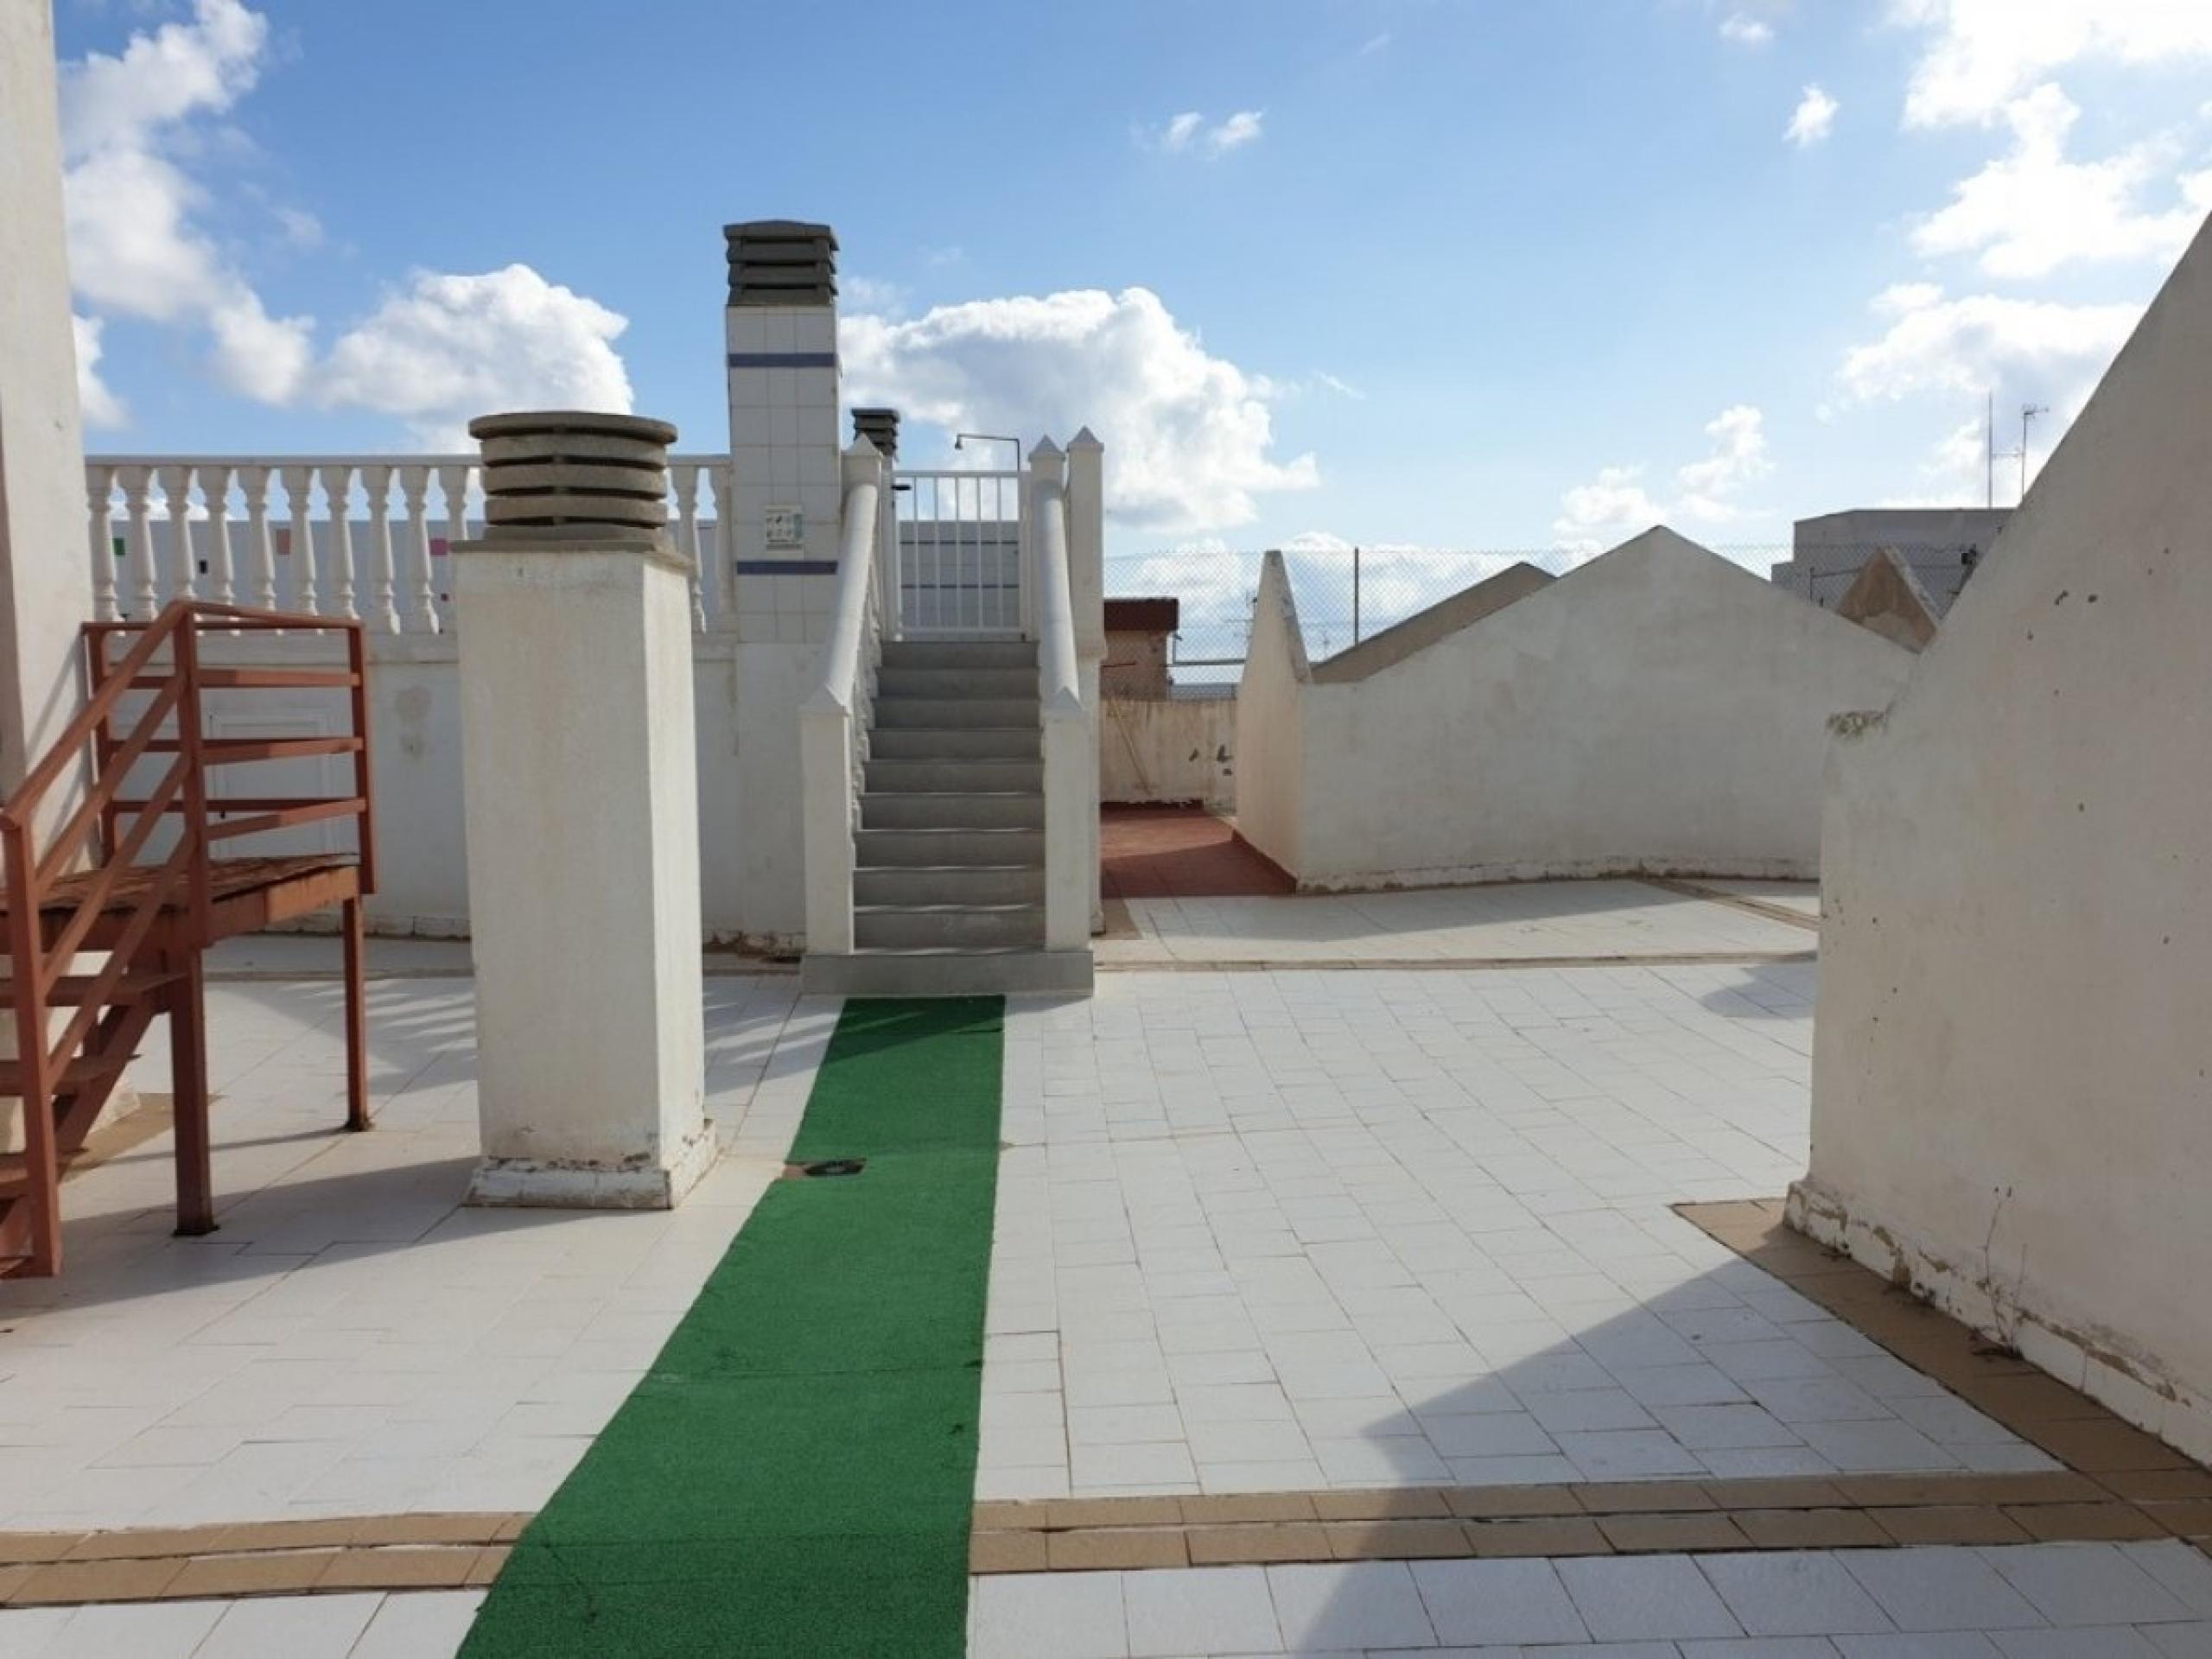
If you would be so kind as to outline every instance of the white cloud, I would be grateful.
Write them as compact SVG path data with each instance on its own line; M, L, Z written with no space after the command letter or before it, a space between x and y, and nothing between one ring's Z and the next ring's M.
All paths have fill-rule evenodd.
M519 264L474 276L417 271L404 291L389 296L375 313L338 340L316 381L319 402L392 414L406 421L417 441L430 448L466 448L466 422L477 415L518 408L568 408L629 413L633 397L626 370L612 343L627 326L626 318Z
M1316 370L1313 378L1319 385L1344 397L1356 401L1367 401L1367 393L1343 378L1327 372Z
M1732 44L1751 48L1760 48L1770 44L1775 36L1773 28L1762 19L1745 12L1737 11L1728 15L1719 26L1719 32L1722 39Z
M1378 54L1388 48L1394 38L1392 31L1385 30L1373 35L1365 41L1354 54L1358 57L1369 57Z
M849 400L898 405L909 419L944 427L1067 436L1087 423L1106 443L1109 507L1124 522L1163 529L1213 530L1246 523L1256 517L1258 495L1313 487L1319 477L1313 455L1275 458L1270 406L1278 391L1269 381L1207 353L1196 334L1179 324L1155 293L1132 287L1115 295L1095 289L977 301L937 308L910 321L857 314L842 319L840 340Z
M1210 127L1201 111L1185 111L1175 115L1157 130L1139 130L1136 136L1141 144L1170 153L1196 150L1217 156L1255 142L1262 134L1264 111L1239 110Z
M1896 22L1927 31L1931 37L1912 74L1905 101L1905 124L1922 127L1993 120L2017 93L2052 68L2083 58L2104 58L2138 67L2212 58L2212 6L2197 0L1891 0L1889 16Z
M197 0L192 20L134 35L119 56L95 53L62 67L60 83L72 275L80 295L98 308L206 328L214 342L213 365L220 380L247 395L281 404L298 395L310 359L311 318L272 318L259 296L194 218L207 195L176 160L194 146L194 120L227 112L256 84L267 49L266 20L234 0Z
M1174 116L1165 124L1159 136L1159 147L1172 151L1179 151L1188 147L1203 126L1204 118L1198 111L1185 111Z
M1708 458L1681 467L1676 474L1678 485L1694 496L1713 500L1734 494L1745 486L1764 478L1774 470L1763 427L1763 411L1754 405L1737 404L1724 410L1703 429L1714 445Z
M104 326L101 320L73 315L72 321L80 410L83 421L88 426L112 428L126 425L128 417L124 404L101 379L97 372L102 352L101 336Z
M1205 143L1214 153L1224 153L1255 141L1262 136L1263 111L1241 111L1234 113L1207 134Z
M220 383L254 400L282 406L307 399L396 415L421 442L457 448L470 416L531 404L628 410L631 388L612 344L625 319L520 265L470 276L424 272L338 341L327 362L317 363L312 317L273 315L253 285L202 222L210 192L191 172L210 151L208 122L229 112L257 84L270 52L267 21L236 0L195 0L191 18L134 34L118 55L93 53L60 72L66 192L73 283L89 308L198 330L211 344L210 365ZM84 406L96 425L123 412L92 371L100 355L100 318L80 318L77 335ZM304 251L320 244L322 226L313 213L280 203L270 207L287 244Z
M1975 253L1985 273L2004 278L2040 278L2071 261L2169 261L2177 257L2212 204L2212 168L2177 178L2178 204L2162 211L2145 211L2140 203L2145 188L2171 167L2173 146L2158 138L2130 147L2100 162L2072 162L2065 155L2068 138L2082 111L2056 85L2047 83L2005 106L2005 117L2015 140L2012 151L1955 187L1952 203L1914 227L1912 245L1924 256Z
M1606 466L1591 481L1567 490L1553 529L1560 546L1587 555L1662 522L1713 526L1736 522L1753 512L1735 499L1747 486L1769 476L1774 469L1764 429L1763 410L1750 404L1735 404L1721 411L1702 429L1711 442L1707 456L1678 467L1674 478L1678 492L1666 499L1653 494L1643 481L1646 469L1642 464Z
M2070 420L2142 315L2140 303L2073 304L1984 294L1951 298L1932 283L1901 284L1876 297L1872 309L1889 324L1880 337L1847 350L1838 373L1844 389L1859 402L1892 401L1924 395L1977 395L1996 387L2014 401L2024 398L2052 404L2062 421Z
M1785 139L1801 148L1808 148L1828 138L1840 105L1816 84L1808 84L1784 132Z

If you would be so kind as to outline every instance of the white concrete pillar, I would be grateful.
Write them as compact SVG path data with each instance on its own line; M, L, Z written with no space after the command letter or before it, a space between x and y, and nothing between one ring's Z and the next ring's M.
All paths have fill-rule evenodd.
M0 282L0 794L11 790L80 708L79 626L94 616L86 531L85 472L65 239L53 35L48 0L19 0L0 8L0 226L5 226L7 276ZM67 812L67 791L55 791L48 811Z
M95 615L86 527L85 468L66 253L53 32L48 0L0 5L0 234L5 237L5 276L0 277L0 797L12 791L81 707L80 625ZM24 1144L20 1100L0 1096L0 1153L16 1153ZM39 828L50 830L75 804L72 788L56 787L43 802ZM136 1091L120 1084L101 1115L103 1122L136 1109ZM0 1058L17 1056L15 1020L0 1017Z
M827 639L840 537L839 376L836 303L836 238L828 225L764 219L724 226L730 289L725 315L734 501L724 513L740 640L760 643L818 644Z
M1100 775L1097 766L1102 732L1101 676L1106 645L1103 616L1103 444L1087 426L1079 429L1067 448L1067 502L1071 591L1074 608L1083 700L1089 723L1094 779ZM1103 929L1099 818L1095 797L1089 819L1091 925L1094 932Z
M469 893L477 990L479 1098L484 1154L470 1188L474 1203L623 1208L671 1207L713 1161L714 1137L703 1117L701 920L689 565L665 532L665 454L674 428L632 417L568 413L491 416L471 424L483 448L486 535L454 546Z

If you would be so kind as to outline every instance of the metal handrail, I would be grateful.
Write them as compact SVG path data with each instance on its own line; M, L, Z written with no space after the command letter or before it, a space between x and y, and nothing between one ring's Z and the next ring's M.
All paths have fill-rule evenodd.
M259 612L201 601L176 601L148 622L93 622L84 626L90 684L86 703L0 808L0 860L5 869L6 940L10 963L18 1096L23 1101L33 1262L50 1267L59 1252L58 1151L54 1107L73 1055L107 1010L159 917L183 888L189 918L183 947L200 950L212 940L211 842L245 825L209 825L198 646L201 632L339 631L347 634L353 718L354 793L348 797L292 802L246 822L268 830L344 814L357 820L362 892L373 891L373 829L370 800L363 627L355 620ZM57 1034L48 1029L54 994L79 952L105 950L104 965L75 983L76 1012ZM81 799L48 832L40 828L56 786L85 778ZM175 844L157 860L141 861L157 826L170 815L181 819ZM123 797L125 778L152 755L171 756L156 778ZM149 695L122 734L116 730L123 701L133 690ZM111 635L137 636L117 660L108 659ZM144 878L123 908L117 902L131 872ZM61 884L82 875L77 892L64 899ZM105 918L110 925L95 945L92 931ZM157 736L173 721L174 741Z

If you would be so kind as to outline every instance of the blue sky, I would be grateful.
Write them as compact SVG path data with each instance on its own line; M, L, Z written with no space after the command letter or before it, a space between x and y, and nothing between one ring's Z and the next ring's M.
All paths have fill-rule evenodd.
M56 0L90 444L99 451L325 453L447 444L469 413L548 402L615 404L676 421L691 449L722 442L721 224L782 214L829 220L841 237L849 391L910 411L910 457L943 448L931 422L1061 436L1087 421L1108 444L1117 549L1340 539L1468 549L1605 545L1659 518L1708 543L1782 542L1792 517L1879 502L1980 501L1982 391L1995 391L2007 444L2023 400L2048 404L2035 445L2054 439L2212 201L2212 6L2197 0L1208 0L1089 6L757 6L696 0L634 3Z

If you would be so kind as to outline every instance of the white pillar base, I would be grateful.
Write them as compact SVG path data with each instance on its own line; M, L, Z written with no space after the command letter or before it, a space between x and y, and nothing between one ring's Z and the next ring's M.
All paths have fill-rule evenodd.
M720 1151L713 1128L708 1125L677 1149L667 1162L613 1166L505 1157L482 1158L472 1175L466 1202L482 1206L640 1210L673 1209L715 1163Z

